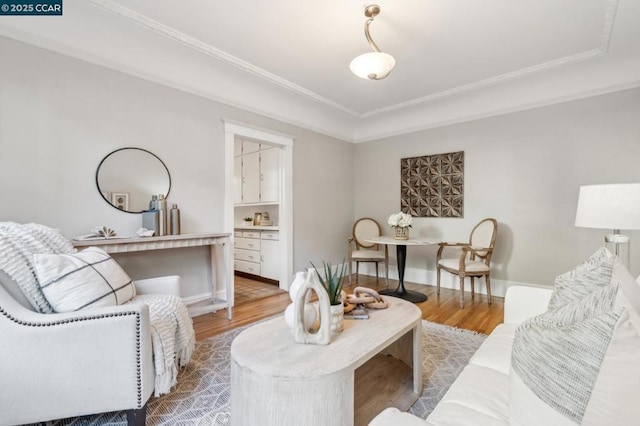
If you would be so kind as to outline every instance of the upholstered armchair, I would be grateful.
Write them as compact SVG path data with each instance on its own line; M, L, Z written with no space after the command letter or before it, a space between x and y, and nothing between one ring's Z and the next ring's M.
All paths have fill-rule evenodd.
M378 222L371 218L360 218L353 224L352 236L348 238L348 244L349 284L352 285L352 263L356 262L356 278L358 275L360 262L371 262L375 264L376 274L376 279L379 279L379 273L378 264L382 262L385 266L385 274L386 284L388 288L388 266L389 258L387 245L384 246L384 250L381 250L378 244L366 242L366 239L370 237L376 237L381 235L381 228Z
M469 243L440 243L437 255L437 294L440 295L440 287L441 269L458 276L460 283L460 308L464 309L464 282L466 277L470 277L472 298L474 294L474 278L485 276L488 303L491 304L490 262L494 247L497 234L497 221L492 218L487 218L478 223L473 229L470 235ZM447 258L442 257L446 249L450 249L457 250L457 257Z
M137 295L129 302L113 306L99 306L62 313L41 313L43 300L39 300L32 294L25 294L24 287L25 281L37 279L29 251L34 250L46 253L75 253L74 249L58 232L37 224L22 225L0 222L0 383L0 426L38 422L113 411L127 411L128 425L145 425L146 403L156 388L164 357L171 359L170 366L176 369L190 358L193 347L191 319L187 319L181 326L185 328L186 342L175 342L176 353L171 353L169 347L154 356L156 348L154 330L166 318L168 323L178 324L183 313L166 305L166 300L171 300L172 306L181 306L179 276L162 277L133 282ZM167 371L163 378L175 379L175 372ZM179 334L175 327L170 333Z

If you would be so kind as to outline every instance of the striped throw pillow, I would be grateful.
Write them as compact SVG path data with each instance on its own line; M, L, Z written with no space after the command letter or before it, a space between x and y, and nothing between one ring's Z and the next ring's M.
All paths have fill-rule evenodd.
M125 303L133 298L136 293L131 279L121 267L106 252L96 247L90 247L82 251L74 254L34 254L34 263L36 272L41 289L45 297L55 312L71 312L91 307L108 306L113 306Z

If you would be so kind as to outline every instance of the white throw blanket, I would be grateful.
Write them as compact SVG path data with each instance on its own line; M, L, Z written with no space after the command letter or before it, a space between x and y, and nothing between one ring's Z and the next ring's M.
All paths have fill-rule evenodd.
M189 362L195 347L195 332L186 307L180 298L170 295L145 294L136 296L128 304L145 304L149 306L151 331L155 373L156 373L154 394L156 397L170 392L171 388L177 384L177 375L179 367L183 367Z
M155 396L168 393L177 382L178 368L187 364L192 356L195 344L195 333L185 305L180 298L170 295L148 294L137 296L128 303L143 303L149 306L152 343L156 376L155 385ZM0 270L4 272L16 282L35 310L40 313L54 313L40 288L33 264L33 254L69 254L77 251L59 231L39 224L20 224L13 222L0 222Z

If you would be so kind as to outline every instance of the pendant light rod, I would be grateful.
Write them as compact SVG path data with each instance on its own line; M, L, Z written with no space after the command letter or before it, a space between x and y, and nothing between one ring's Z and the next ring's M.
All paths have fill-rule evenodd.
M365 8L365 16L369 18L365 23L365 35L367 40L369 44L375 52L380 52L380 50L376 44L371 37L369 29L370 24L374 21L374 19L380 12L380 6L373 4L375 5L370 5Z

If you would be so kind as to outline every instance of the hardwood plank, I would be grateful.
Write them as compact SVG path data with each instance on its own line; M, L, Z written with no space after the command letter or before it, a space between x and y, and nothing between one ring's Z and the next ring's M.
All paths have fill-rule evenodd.
M503 321L504 307L504 299L492 296L492 305L488 305L486 295L475 294L472 299L470 292L465 292L464 299L465 308L461 310L459 306L459 290L442 288L440 296L436 295L436 286L414 284L405 282L405 288L422 292L428 296L428 301L416 304L422 310L422 319L442 324L488 334L499 324ZM274 315L283 313L291 301L287 293L283 293L238 305L234 309L234 317L231 321L227 319L225 310L199 316L193 319L196 332L196 339L201 340ZM357 279L354 274L353 286L362 286L380 290L386 288L383 277L377 281L375 277L360 275ZM389 288L396 288L398 284L396 280L389 280ZM348 287L344 290L348 292L353 289Z

